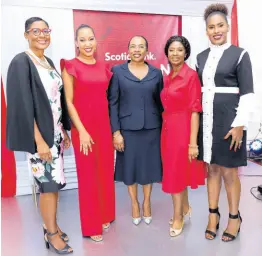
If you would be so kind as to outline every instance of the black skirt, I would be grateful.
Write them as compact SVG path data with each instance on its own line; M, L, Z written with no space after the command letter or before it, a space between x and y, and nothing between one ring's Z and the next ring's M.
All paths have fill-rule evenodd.
M143 185L155 183L162 181L162 168L160 148L160 137L161 131L160 127L155 129L144 129L136 131L122 130L121 133L124 139L125 147L124 152L117 152L116 160L115 173L115 181L124 182L125 185L129 185L138 184Z
M241 148L234 151L234 149L230 150L230 146L232 139L231 135L226 141L224 138L226 135L232 128L231 126L236 116L236 109L238 105L239 100L239 96L235 94L224 94L220 93L215 95L213 107L213 117L208 116L213 119L213 125L210 130L212 138L212 142L210 146L205 145L205 136L211 136L205 132L204 126L207 125L204 120L203 112L200 116L199 141L199 160L203 160L208 163L209 164L216 164L223 167L230 168L235 168L247 165L247 150L246 146L247 140L247 133L248 132L244 131L242 139L242 143ZM205 160L205 155L211 154L210 159L210 163ZM211 153L207 153L208 150Z

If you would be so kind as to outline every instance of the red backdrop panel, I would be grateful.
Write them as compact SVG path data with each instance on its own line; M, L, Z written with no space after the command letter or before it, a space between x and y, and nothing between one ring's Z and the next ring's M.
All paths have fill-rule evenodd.
M182 21L181 16L155 15L147 14L122 13L74 10L74 25L75 29L82 24L88 24L94 29L98 42L97 57L99 60L103 60L111 66L115 64L120 64L127 60L128 41L135 35L142 35L147 38L149 45L149 52L147 61L159 68L167 65L167 61L164 52L164 46L168 38L172 35L181 35L182 27Z
M2 82L2 78L1 80L1 173L2 177L1 184L1 196L4 197L11 197L16 195L16 165L15 160L14 153L6 148L6 107L4 91Z
M235 0L233 5L231 17L231 42L232 44L237 46L239 45L238 30L238 21L237 4L237 0Z

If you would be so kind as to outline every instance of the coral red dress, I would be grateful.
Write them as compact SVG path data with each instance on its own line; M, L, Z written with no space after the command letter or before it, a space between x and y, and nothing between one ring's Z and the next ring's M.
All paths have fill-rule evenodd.
M194 160L190 163L188 157L188 153L190 141L190 134L191 118L192 112L202 112L201 101L201 85L197 73L185 64L184 65L176 76L172 78L172 72L169 76L165 77L164 84L164 88L161 93L161 98L164 109L163 116L163 124L161 138L161 151L163 167L163 175L162 188L164 192L173 194L182 192L187 186L191 186L191 188L196 188L200 185L204 185L205 183L206 172L204 163L200 161Z
M68 73L74 77L74 96L73 103L83 124L95 143L92 147L92 152L85 156L80 150L79 133L73 125L71 133L75 156L78 181L78 186L79 200L81 224L83 236L90 236L102 234L102 224L112 222L115 218L115 199L114 176L114 153L108 109L107 90L112 73L106 68L104 64L98 62L92 65L85 64L76 58L71 60L61 60L61 70L66 69Z

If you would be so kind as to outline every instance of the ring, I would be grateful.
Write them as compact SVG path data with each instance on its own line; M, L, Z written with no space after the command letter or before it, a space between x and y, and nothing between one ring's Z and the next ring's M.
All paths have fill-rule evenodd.
M240 143L244 142L242 141L242 140L238 142Z

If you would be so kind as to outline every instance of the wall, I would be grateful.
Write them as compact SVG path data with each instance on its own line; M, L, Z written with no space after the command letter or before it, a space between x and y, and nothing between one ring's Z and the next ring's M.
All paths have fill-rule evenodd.
M109 11L128 12L143 13L164 14L177 15L198 16L202 16L202 10L208 5L212 3L216 3L218 1L208 0L166 0L156 1L148 0L134 0L130 1L122 0L107 0L103 1L99 0L39 0L2 0L2 5L24 6L39 7L61 8L78 9L90 10ZM231 11L233 0L221 0L218 2L226 4Z
M253 104L256 109L256 111L252 118L253 121L249 123L249 132L248 136L249 140L254 139L258 132L259 127L262 122L262 67L261 36L261 29L260 29L262 22L261 10L259 7L261 4L261 0L237 0L238 8L238 15L239 37L239 42L240 46L246 49L250 55L252 63L253 69L254 81L254 85L256 98L256 102L250 102L250 104ZM262 135L260 132L259 138L262 139Z

